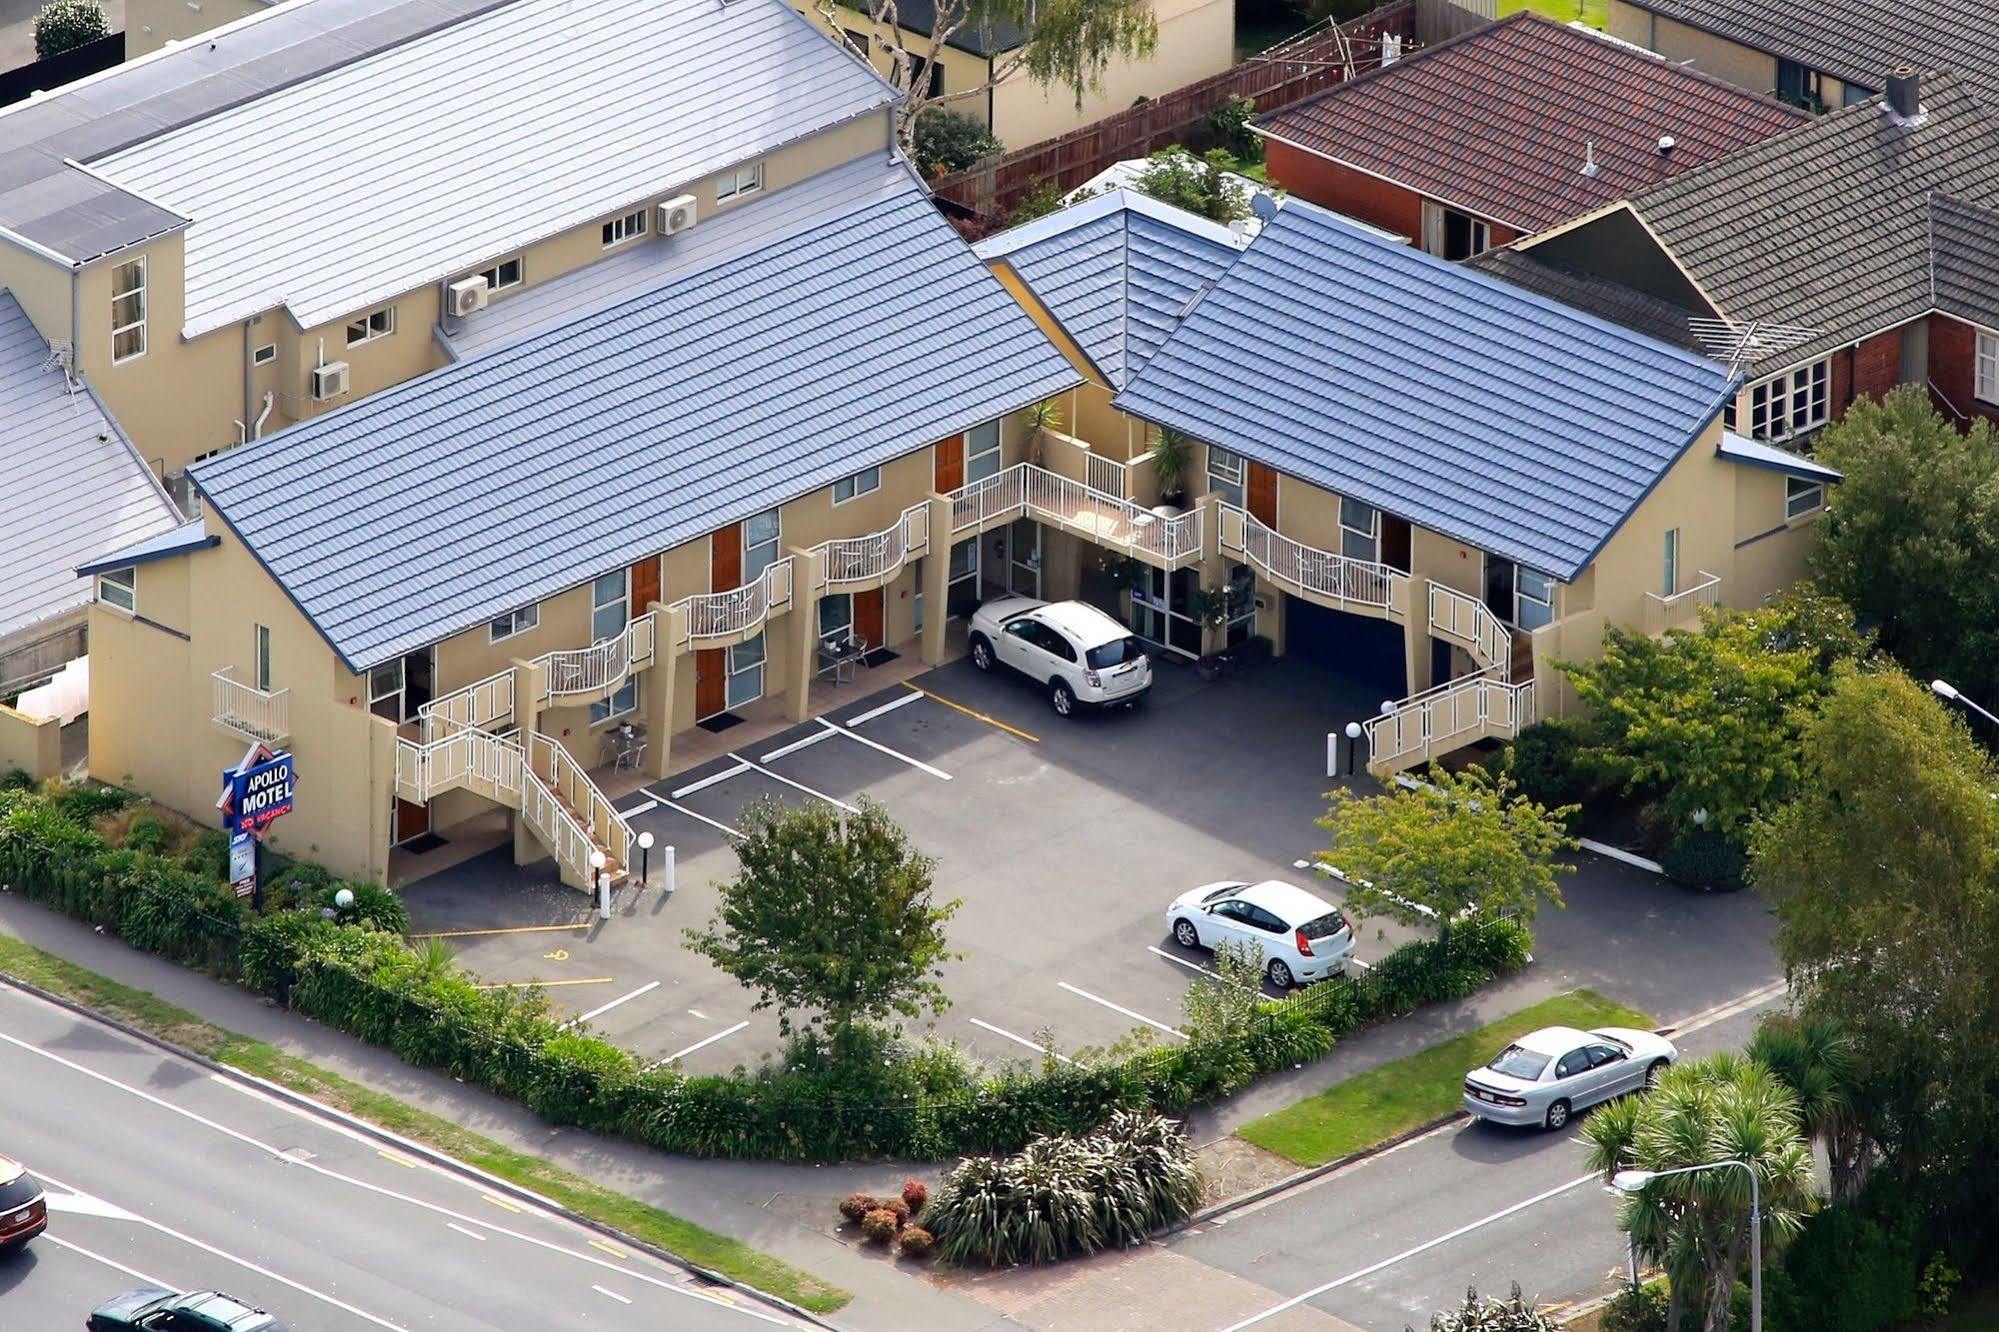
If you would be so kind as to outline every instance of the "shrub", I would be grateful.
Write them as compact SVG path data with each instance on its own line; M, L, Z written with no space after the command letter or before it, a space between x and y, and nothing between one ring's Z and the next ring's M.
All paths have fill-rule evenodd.
M165 823L151 813L140 813L131 820L123 842L124 848L135 852L158 853L165 847L171 836L170 831Z
M34 26L36 54L39 59L47 59L110 35L109 24L98 0L53 0L38 12Z
M1262 138L1248 129L1256 114L1255 100L1241 95L1234 95L1209 111L1205 119L1206 128L1218 145L1227 149L1238 161L1253 164L1264 160L1265 152Z
M935 1239L931 1232L921 1226L909 1225L902 1230L899 1237L900 1252L907 1257L919 1259L928 1256L935 1247Z
M228 871L228 837L216 829L202 829L182 854L181 863L184 868L216 882L226 881Z
M888 1211L895 1216L898 1229L909 1222L912 1211L908 1204L900 1197L889 1198L878 1203L878 1209Z
M862 1233L870 1243L885 1244L895 1237L899 1224L896 1214L885 1208L878 1208L864 1214L861 1220Z
M984 125L961 114L932 107L919 115L914 128L912 154L921 173L926 177L966 170L985 158L1004 152L1004 146Z
M855 1191L839 1204L839 1212L845 1220L851 1223L857 1223L869 1212L878 1209L879 1204L873 1196Z
M342 923L357 924L377 931L400 935L408 933L410 920L406 905L396 893L380 885L367 881L356 880L334 883L321 891L320 905L332 907L339 891L343 888L353 892L355 901L340 916Z
M911 1216L920 1215L929 1200L929 1188L923 1181L912 1178L905 1181L901 1193L901 1198L908 1208Z
M34 784L34 778L25 768L15 767L7 771L0 779L0 790L20 790L31 789Z
M1628 1286L1606 1303L1601 1312L1598 1324L1599 1332L1666 1332L1668 1295L1661 1283L1638 1286Z
M1540 722L1524 729L1504 751L1504 768L1522 794L1549 809L1586 802L1595 793L1594 784L1576 765L1582 742L1581 727L1573 721L1556 719Z
M1557 1332L1561 1325L1555 1318L1540 1313L1525 1300L1520 1286L1515 1282L1506 1301L1482 1297L1474 1287L1467 1290L1463 1305L1458 1308L1433 1314L1430 1323L1431 1332Z
M1666 876L1674 882L1688 887L1727 891L1741 889L1747 865L1747 852L1733 837L1712 828L1695 828L1681 833L1670 842L1660 856L1660 862Z
M1870 1332L1914 1318L1919 1311L1919 1220L1908 1207L1895 1204L1886 1189L1870 1189L1856 1205L1828 1205L1809 1217L1784 1253L1781 1270L1772 1274L1767 1293L1775 1326L1795 1332Z

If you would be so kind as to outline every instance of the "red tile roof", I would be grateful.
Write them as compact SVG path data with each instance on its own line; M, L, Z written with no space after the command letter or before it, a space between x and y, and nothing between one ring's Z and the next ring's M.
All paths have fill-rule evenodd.
M1807 113L1614 40L1522 12L1433 46L1255 123L1266 135L1392 181L1468 212L1526 231L1539 230L1662 183L1666 178L1802 123ZM1676 143L1670 155L1660 154L1659 140L1669 134ZM1598 167L1592 175L1582 170L1591 156Z

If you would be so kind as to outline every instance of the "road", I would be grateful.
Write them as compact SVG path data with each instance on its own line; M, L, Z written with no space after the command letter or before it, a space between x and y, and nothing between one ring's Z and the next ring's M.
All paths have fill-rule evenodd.
M1228 1329L1273 1326L1292 1303L1303 1303L1371 1332L1426 1327L1431 1313L1459 1301L1468 1285L1501 1297L1516 1280L1530 1298L1548 1304L1574 1303L1604 1293L1625 1263L1625 1249L1614 1223L1614 1203L1594 1177L1585 1174L1578 1134L1503 1129L1459 1122L1168 1242L1172 1252L1273 1292L1268 1309ZM1783 1003L1782 993L1761 992L1747 1006L1726 1005L1688 1023L1679 1041L1683 1054L1698 1055L1745 1045L1762 1013Z
M653 1330L662 1327L732 1330L799 1325L787 1316L599 1237L593 1231L380 1144L332 1119L293 1109L262 1092L10 988L0 986L0 1085L9 1089L7 1114L0 1118L0 1152L20 1159L49 1189L50 1229L22 1251L0 1257L4 1325L46 1332L80 1326L96 1303L141 1284L220 1289L273 1311L294 1331L514 1332L524 1327Z

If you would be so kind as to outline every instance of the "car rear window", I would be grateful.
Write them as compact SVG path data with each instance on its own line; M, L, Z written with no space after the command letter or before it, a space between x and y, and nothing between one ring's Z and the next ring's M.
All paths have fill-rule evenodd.
M1328 937L1338 934L1347 928L1346 921L1339 912L1331 912L1308 921L1299 928L1308 940Z
M1089 649L1086 655L1087 664L1091 669L1103 670L1126 664L1136 660L1143 655L1143 647L1136 637L1127 637Z
M30 1202L42 1193L42 1188L32 1176L24 1174L8 1182L0 1184L0 1212L11 1210Z
M1489 1070L1528 1081L1537 1080L1545 1070L1549 1062L1549 1056L1532 1051L1518 1045L1511 1045L1486 1066Z

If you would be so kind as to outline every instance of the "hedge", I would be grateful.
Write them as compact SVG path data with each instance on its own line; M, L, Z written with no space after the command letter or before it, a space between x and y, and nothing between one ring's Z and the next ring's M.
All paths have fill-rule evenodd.
M938 1076L903 1095L841 1077L769 1066L754 1072L699 1077L645 1065L630 1051L586 1033L562 1029L542 991L482 990L449 960L413 949L398 934L293 908L248 915L225 888L160 855L109 848L87 823L109 797L71 792L50 796L0 791L0 879L30 898L117 933L138 947L214 972L405 1059L517 1100L551 1123L624 1136L664 1150L695 1156L783 1160L926 1159L1017 1151L1039 1135L1092 1132L1118 1111L1176 1113L1235 1091L1257 1076L1321 1056L1354 1031L1430 1003L1458 999L1525 964L1531 940L1524 928L1503 920L1461 923L1440 940L1413 942L1388 954L1359 980L1327 982L1263 1009L1250 1028L1218 1039L1195 1039L1113 1062L1061 1064L991 1075Z

